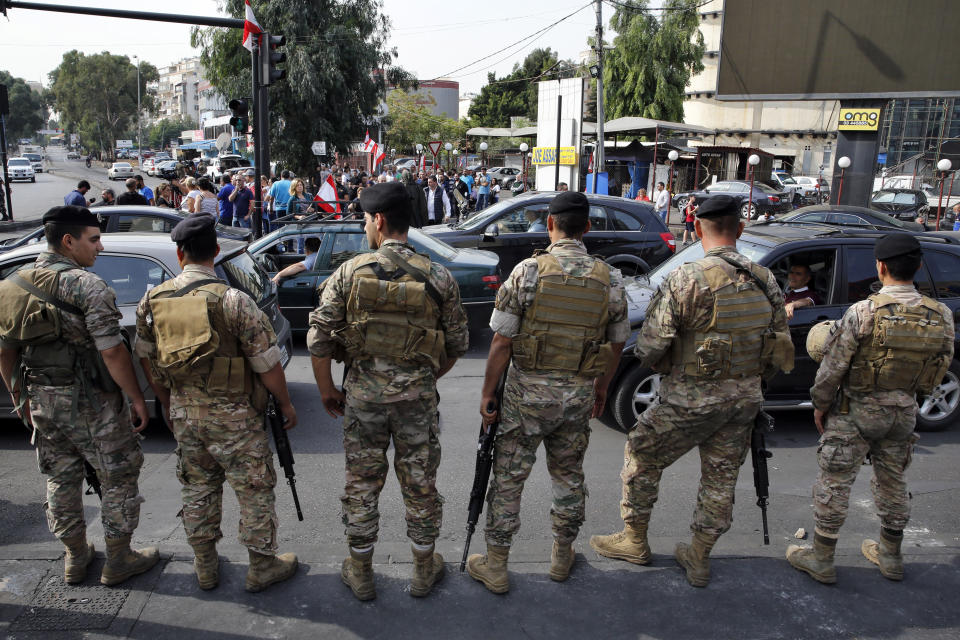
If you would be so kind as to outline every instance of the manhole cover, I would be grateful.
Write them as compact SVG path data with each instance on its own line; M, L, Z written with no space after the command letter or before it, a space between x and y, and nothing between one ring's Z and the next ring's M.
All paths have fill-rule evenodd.
M109 588L104 586L71 586L66 584L61 575L55 575L46 579L31 601L9 626L10 631L95 630L108 628L122 607L129 593L126 589Z

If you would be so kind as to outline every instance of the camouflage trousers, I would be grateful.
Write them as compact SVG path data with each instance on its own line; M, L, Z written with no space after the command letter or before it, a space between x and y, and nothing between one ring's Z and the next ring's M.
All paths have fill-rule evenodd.
M487 494L488 508L485 534L488 542L497 546L509 546L520 525L521 493L536 459L536 451L542 441L545 450L547 466L553 488L553 501L550 513L554 538L562 544L573 543L584 520L587 491L582 467L590 433L589 420L594 398L592 385L552 385L521 382L516 379L512 370L504 389L502 418L496 441L491 483Z
M653 506L657 499L660 480L663 470L693 448L698 446L701 463L701 477L691 531L717 536L727 531L731 526L735 488L740 468L748 452L753 423L762 403L757 398L731 398L725 402L703 406L684 407L656 402L646 409L629 435L625 448L625 460L621 475L623 486L621 516L626 524L648 523Z
M59 539L68 538L85 531L82 496L85 459L94 468L102 489L101 516L105 537L116 538L132 534L138 525L142 498L138 489L138 479L143 457L138 437L132 431L129 410L121 394L94 392L95 404L81 391L77 399L76 414L73 420L74 387L56 387L30 383L27 388L32 421L36 429L36 442L39 471L47 477L47 500L45 507L49 529Z
M813 489L814 513L817 528L826 533L836 535L845 521L849 505L850 491L867 454L871 457L873 472L871 487L876 508L883 527L899 531L904 529L909 519L910 507L904 473L911 461L913 447L918 438L914 433L917 409L915 405L907 407L885 406L849 398L849 413L841 414L831 411L828 415L818 450L819 475Z
M267 434L264 428L262 415L234 418L213 417L193 418L189 408L171 408L171 422L177 442L177 475L182 485L182 519L188 542L192 545L218 541L223 535L221 529L223 484L226 479L234 490L240 509L238 541L249 549L265 555L274 555L277 550L276 534L278 523L275 507L276 476Z
M392 440L395 450L394 465L406 509L407 535L415 544L431 544L438 536L442 521L443 498L436 489L436 477L441 455L438 433L437 401L436 396L388 403L370 403L348 396L344 414L345 489L342 498L342 519L349 544L354 547L365 547L376 543L379 527L378 499L386 480L388 469L387 450Z

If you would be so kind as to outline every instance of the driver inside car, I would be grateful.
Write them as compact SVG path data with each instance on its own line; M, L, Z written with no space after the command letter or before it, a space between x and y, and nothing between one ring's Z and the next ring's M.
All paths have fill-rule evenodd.
M802 307L819 305L824 303L820 297L809 285L812 279L812 272L809 266L805 264L793 264L788 274L788 285L785 295L785 308L788 319L793 317L795 309Z
M304 242L305 256L304 260L290 265L277 273L272 277L272 281L278 285L283 278L290 277L302 272L313 270L315 265L319 249L321 245L320 238L316 237L307 237Z

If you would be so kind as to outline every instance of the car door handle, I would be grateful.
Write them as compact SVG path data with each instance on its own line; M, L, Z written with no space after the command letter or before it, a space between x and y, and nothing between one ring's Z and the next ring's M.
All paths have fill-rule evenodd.
M312 283L308 282L299 281L295 283L295 286L300 287L307 287L311 285L311 284Z

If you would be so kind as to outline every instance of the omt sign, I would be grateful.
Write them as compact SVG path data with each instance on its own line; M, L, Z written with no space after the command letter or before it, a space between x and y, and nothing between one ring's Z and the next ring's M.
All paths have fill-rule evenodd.
M862 108L858 109L841 109L839 114L838 129L841 130L864 131L877 131L880 118L880 109L876 108Z
M556 155L557 149L554 147L534 147L531 164L538 165L544 164L549 165L556 164ZM564 165L576 165L576 147L571 146L569 147L560 147L560 157L559 164Z

